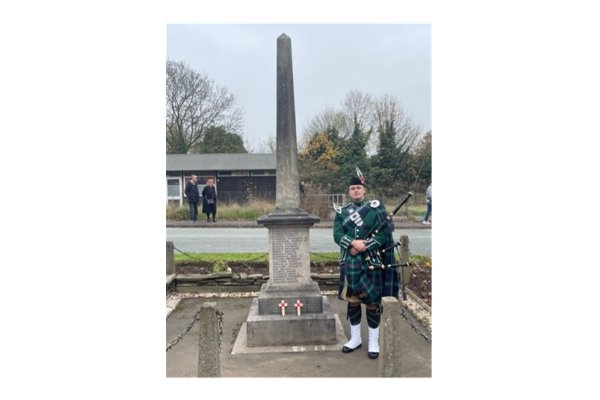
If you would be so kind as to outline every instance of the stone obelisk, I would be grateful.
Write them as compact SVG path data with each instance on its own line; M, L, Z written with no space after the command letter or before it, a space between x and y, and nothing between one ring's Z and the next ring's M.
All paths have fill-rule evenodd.
M271 346L336 343L336 331L335 320L326 297L322 295L317 283L313 281L310 275L310 251L309 230L312 225L320 221L319 217L309 214L300 208L300 199L297 160L297 150L291 40L287 35L283 34L277 39L277 94L276 209L268 215L260 217L257 222L268 228L269 254L269 281L262 286L258 299L254 299L247 321L247 346ZM293 305L302 304L300 311Z
M298 212L300 203L299 186L299 179L297 165L297 147L294 94L291 41L287 35L283 34L277 39L277 95L276 114L277 118L276 129L276 159L277 163L276 186L276 208L281 212L291 213Z

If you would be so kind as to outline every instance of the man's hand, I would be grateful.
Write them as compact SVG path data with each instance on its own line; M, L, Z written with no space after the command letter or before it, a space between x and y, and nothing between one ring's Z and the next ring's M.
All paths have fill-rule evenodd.
M352 255L355 255L362 252L366 251L366 249L365 240L358 239L351 241L351 246L350 251ZM352 253L354 249L355 253Z

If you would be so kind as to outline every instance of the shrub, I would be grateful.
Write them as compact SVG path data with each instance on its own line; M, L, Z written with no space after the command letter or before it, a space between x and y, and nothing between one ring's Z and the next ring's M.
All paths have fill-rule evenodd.
M226 262L221 260L218 260L213 264L212 269L213 272L226 272L228 267Z
M237 203L218 205L217 212L217 217L224 220L232 220L236 221L243 220L255 220L260 216L268 214L273 211L275 207L274 203L261 200L252 200L242 205Z
M189 208L187 207L170 206L172 205L166 207L166 219L169 220L174 220L178 221L183 220L188 220L189 218Z
M235 221L246 220L255 220L262 215L266 215L273 211L275 207L275 203L262 200L253 200L242 205L237 203L221 204L219 203L217 207L217 218L225 220L231 220ZM170 205L166 207L166 220L183 221L189 219L189 208ZM201 213L201 205L200 203L198 212Z

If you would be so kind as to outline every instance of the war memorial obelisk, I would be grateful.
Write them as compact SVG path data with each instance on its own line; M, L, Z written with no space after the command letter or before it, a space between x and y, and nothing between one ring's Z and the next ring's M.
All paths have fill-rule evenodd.
M320 221L319 217L309 214L300 207L299 181L297 163L297 150L291 40L287 35L283 34L277 39L277 96L276 167L276 209L271 213L259 218L257 222L268 229L269 263L269 281L263 284L258 298L254 299L247 319L247 346L252 347L266 346L323 345L336 343L336 316L331 312L328 300L321 292L317 283L312 280L310 273L310 261L309 230L312 225Z

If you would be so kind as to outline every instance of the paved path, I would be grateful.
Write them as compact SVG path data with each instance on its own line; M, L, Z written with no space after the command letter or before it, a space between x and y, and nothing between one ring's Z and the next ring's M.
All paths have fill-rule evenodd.
M368 334L364 312L362 328L363 347L348 354L337 351L282 353L242 354L231 355L232 348L242 323L246 321L252 298L223 299L219 298L196 298L182 300L174 311L167 317L166 332L167 344L174 340L190 323L203 302L217 302L217 307L224 315L224 323L223 346L220 354L221 376L227 377L378 377L378 360L372 360L367 357L367 342ZM402 336L402 356L401 367L402 375L408 377L431 377L431 345L411 327L403 319L398 334ZM196 324L192 329L173 349L166 353L166 377L190 377L197 376L199 344L198 328ZM339 314L346 336L349 337L349 326L345 316L347 303L338 299L334 296L328 296L334 314Z

